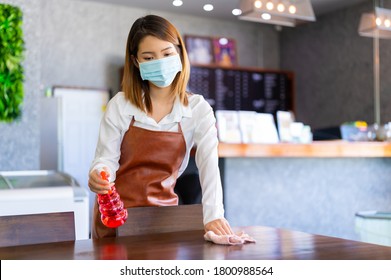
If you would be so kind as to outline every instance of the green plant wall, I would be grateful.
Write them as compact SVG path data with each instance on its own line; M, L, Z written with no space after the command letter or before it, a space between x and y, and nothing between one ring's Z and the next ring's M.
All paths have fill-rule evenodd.
M10 122L20 117L21 115L21 106L24 94L23 89L23 82L24 76L22 64L24 49L24 44L22 26L22 11L17 7L5 4L0 4L0 121Z

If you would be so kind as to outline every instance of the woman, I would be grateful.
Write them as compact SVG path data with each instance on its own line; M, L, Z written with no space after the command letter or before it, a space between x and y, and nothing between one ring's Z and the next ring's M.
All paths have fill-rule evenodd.
M190 73L190 67L186 50L182 39L177 29L165 19L155 15L148 15L135 21L128 35L123 80L123 91L115 95L110 101L101 123L100 132L95 158L90 169L89 186L92 191L98 194L107 193L114 181L118 192L126 207L157 206L178 205L178 197L173 191L176 180L184 171L188 163L191 148L195 144L197 148L195 157L199 172L203 196L202 200L205 231L214 231L218 235L233 234L228 222L224 218L224 211L222 201L222 190L218 166L218 155L217 150L218 142L214 115L212 109L202 96L185 92ZM100 216L96 203L94 211L92 237L96 238L115 236L115 230L105 227L100 220ZM110 174L111 184L99 177L99 172L102 168Z

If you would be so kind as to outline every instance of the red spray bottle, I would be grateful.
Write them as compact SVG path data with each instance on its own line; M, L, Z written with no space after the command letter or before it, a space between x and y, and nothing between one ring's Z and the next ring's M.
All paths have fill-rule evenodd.
M110 228L114 228L118 227L122 225L126 222L128 215L127 209L124 206L123 202L120 197L114 185L113 185L107 194L98 194L98 200L99 208L101 215L101 220L104 225ZM101 171L100 174L101 178L108 181L108 175L105 171Z

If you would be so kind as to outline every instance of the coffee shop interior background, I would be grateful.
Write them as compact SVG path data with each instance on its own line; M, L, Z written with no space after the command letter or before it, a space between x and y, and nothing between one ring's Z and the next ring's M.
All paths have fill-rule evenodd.
M237 45L239 66L289 70L295 72L295 112L297 119L309 125L314 129L339 125L345 121L363 120L373 124L373 92L372 39L359 36L357 30L361 14L373 10L373 1L364 1L356 5L317 16L316 22L292 28L283 28L280 32L272 25L268 25L241 21L234 18L230 21L215 19L211 17L203 18L180 14L98 3L90 1L48 0L6 0L2 2L19 6L23 12L23 24L26 50L24 63L25 73L25 94L22 118L10 124L0 123L1 136L0 143L2 154L0 161L0 170L18 170L39 169L39 149L40 133L39 124L40 110L39 101L46 88L54 85L105 88L109 88L115 94L119 89L119 69L124 63L126 37L133 20L147 13L158 13L166 17L179 27L182 34L192 34L235 38ZM384 78L390 76L391 54L388 50L391 44L390 40L381 40L380 44L381 72L381 119L385 122L391 120L391 111L385 109L390 107L391 99L387 89L391 88L391 80Z
M308 23L292 28L288 27L276 28L276 26L238 20L233 15L232 20L214 18L213 16L199 17L179 13L138 8L90 1L62 0L3 0L2 2L20 7L23 13L23 29L25 45L25 58L23 63L25 76L24 87L24 97L21 118L9 123L0 123L0 170L40 170L40 149L41 133L40 120L46 115L41 109L41 100L48 88L55 86L107 89L112 95L120 90L120 68L124 65L125 46L129 28L136 19L149 13L156 13L168 19L178 27L183 36L187 34L202 36L225 37L236 39L238 66L289 71L294 72L294 112L297 120L309 125L313 129L319 129L338 126L347 121L363 120L370 124L374 122L373 73L373 39L359 36L358 29L361 14L373 10L373 1L363 1L351 6L317 15L315 22ZM380 70L381 118L382 122L391 121L391 96L389 91L391 87L391 61L391 40L380 40Z
M372 1L365 1L360 4L318 16L316 22L292 28L284 28L279 32L271 25L240 21L234 18L230 21L184 15L87 1L45 0L24 1L20 0L7 0L3 2L21 7L24 15L24 33L26 45L25 66L25 95L22 119L10 124L0 123L1 134L0 143L3 155L0 160L0 170L39 169L39 100L46 88L54 85L109 88L115 94L119 89L119 68L123 65L126 36L133 21L140 16L154 12L166 17L179 27L182 34L192 34L216 36L225 36L236 39L240 66L290 70L295 73L295 113L298 120L310 125L313 129L333 126L337 126L346 121L355 120L363 120L373 123L373 98L372 39L359 36L357 30L361 14L373 10ZM387 40L381 40L380 44L381 56L381 105L382 121L391 120L390 104L391 99L386 89L391 87L391 80L384 78L390 75L391 61L389 49L391 42Z

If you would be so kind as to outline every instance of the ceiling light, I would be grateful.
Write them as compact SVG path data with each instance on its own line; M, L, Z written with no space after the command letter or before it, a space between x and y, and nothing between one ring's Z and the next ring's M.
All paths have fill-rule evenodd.
M175 0L171 3L175 6L178 7L183 5L183 1L181 0Z
M266 3L266 7L268 10L272 10L274 7L274 6L273 2L270 1Z
M257 8L261 8L262 6L262 1L258 0L256 0L254 3L254 7Z
M241 15L242 11L239 9L233 9L232 12L232 14L236 16Z
M280 3L277 5L277 10L280 12L284 12L285 11L285 7L284 4Z
M375 21L377 26L381 26L382 23L381 18L377 17Z
M213 5L209 4L207 4L203 6L203 9L206 11L212 11L214 9Z
M264 13L261 15L262 19L266 20L270 20L271 19L271 15L268 13Z
M391 10L379 7L375 7L374 13L366 13L362 14L359 26L359 31L358 29L360 35L366 37L376 37L384 39L391 39Z
M313 11L312 5L310 0L282 0L278 1L274 0L241 0L240 7L242 13L238 19L251 21L292 27L304 22L315 21L315 15ZM265 13L269 15L266 20L264 17Z
M228 43L228 39L223 37L219 39L219 44L222 45L226 45Z
M297 6L291 5L289 7L289 13L294 14L295 14L297 10L296 7Z

